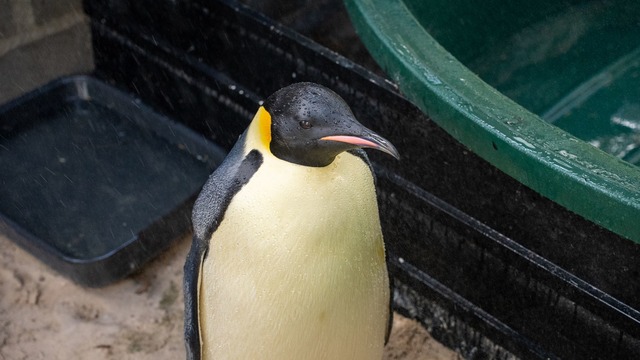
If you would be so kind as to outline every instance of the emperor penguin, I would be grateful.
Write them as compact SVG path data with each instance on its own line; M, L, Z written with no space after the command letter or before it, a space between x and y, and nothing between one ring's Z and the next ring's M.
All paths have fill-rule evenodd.
M398 152L391 143L359 123L343 99L328 88L312 83L296 83L279 90L267 98L226 158L208 179L195 203L192 216L194 236L184 269L185 335L188 359L361 360L381 360L390 329L390 288L372 169L363 148L377 149L399 159Z

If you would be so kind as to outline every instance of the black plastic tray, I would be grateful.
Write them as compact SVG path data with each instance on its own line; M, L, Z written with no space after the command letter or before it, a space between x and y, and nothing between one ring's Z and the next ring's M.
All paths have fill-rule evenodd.
M0 230L49 265L83 285L100 286L125 276L162 250L174 239L187 232L190 226L190 208L195 196L210 173L225 155L223 151L183 125L162 116L131 96L88 76L75 76L58 80L0 108Z

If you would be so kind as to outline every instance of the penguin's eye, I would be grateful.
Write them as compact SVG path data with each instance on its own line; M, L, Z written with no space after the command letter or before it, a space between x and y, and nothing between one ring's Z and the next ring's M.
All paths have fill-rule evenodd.
M304 129L310 129L312 127L312 123L309 121L305 120L301 120L299 123L300 126Z

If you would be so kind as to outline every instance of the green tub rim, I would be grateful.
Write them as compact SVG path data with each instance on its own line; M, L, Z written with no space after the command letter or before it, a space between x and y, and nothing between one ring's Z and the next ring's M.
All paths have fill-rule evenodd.
M635 242L640 244L640 168L606 153L546 122L500 93L479 78L458 61L432 38L401 0L344 0L357 32L369 51L391 79L398 84L403 94L446 131L477 154L510 176L546 197L591 221Z

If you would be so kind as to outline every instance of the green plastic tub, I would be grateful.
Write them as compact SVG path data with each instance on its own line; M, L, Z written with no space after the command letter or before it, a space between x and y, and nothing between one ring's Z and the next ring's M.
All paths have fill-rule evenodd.
M358 32L370 52L406 96L453 136L495 166L524 184L578 214L640 244L640 1L497 1L471 2L464 0L345 0L349 13Z

